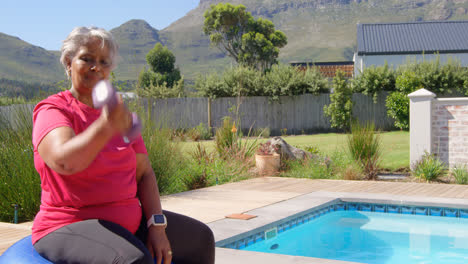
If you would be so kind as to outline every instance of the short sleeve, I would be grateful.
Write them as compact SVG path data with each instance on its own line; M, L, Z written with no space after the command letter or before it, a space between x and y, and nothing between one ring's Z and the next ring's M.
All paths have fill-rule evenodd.
M72 122L68 116L66 115L64 111L53 105L44 104L35 109L33 113L33 127L32 140L34 148L36 149L38 145L47 134L54 129L60 127L66 126L72 128Z
M141 135L141 133L136 140L132 143L132 146L136 154L137 153L144 154L148 154L147 151L145 144Z

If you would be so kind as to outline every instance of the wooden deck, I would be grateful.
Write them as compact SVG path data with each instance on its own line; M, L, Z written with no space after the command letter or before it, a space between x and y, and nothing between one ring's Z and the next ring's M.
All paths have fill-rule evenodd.
M162 203L164 209L184 214L190 216L206 223L221 219L232 213L239 213L296 197L308 193L319 191L347 193L366 193L435 198L447 198L466 199L468 205L468 185L460 185L392 182L370 181L319 180L270 177L265 177L211 187L162 197ZM21 238L30 234L31 222L17 225L4 223L0 223L0 254L4 252L9 246Z

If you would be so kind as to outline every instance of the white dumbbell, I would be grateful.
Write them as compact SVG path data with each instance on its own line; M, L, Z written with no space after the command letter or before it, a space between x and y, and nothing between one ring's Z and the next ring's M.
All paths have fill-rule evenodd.
M106 80L102 80L97 83L92 92L92 96L94 107L99 109L107 105L111 111L115 107L118 102L118 96L110 81ZM132 112L132 128L122 137L126 143L130 143L133 140L140 134L141 130L141 124L140 120L135 112Z

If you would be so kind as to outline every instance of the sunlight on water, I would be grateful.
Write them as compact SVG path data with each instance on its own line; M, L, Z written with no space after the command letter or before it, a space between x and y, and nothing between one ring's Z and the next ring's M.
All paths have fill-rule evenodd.
M394 214L370 212L346 211L328 213L308 223L307 223L279 234L273 238L247 246L244 250L341 260L368 263L422 263L443 264L468 263L468 219L460 218Z

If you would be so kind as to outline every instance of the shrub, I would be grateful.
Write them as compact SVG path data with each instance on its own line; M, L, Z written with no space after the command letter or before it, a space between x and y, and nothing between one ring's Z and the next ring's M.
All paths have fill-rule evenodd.
M368 123L364 125L359 124L359 122L353 122L351 129L351 133L347 139L347 144L349 152L353 158L363 170L364 173L368 179L375 179L377 175L381 158L381 141L379 135L375 133L375 125L372 123Z
M226 154L226 150L229 149L235 148L235 146L238 142L237 141L237 130L235 126L235 124L232 120L231 117L224 117L222 126L216 130L215 141L215 146L218 153L223 158Z
M344 155L342 151L337 151L331 154L330 158L319 155L313 159L299 160L282 160L282 171L280 174L281 177L310 178L313 179L343 179L344 175L344 169L352 164L350 160L348 155ZM331 162L327 162L327 160L331 160Z
M398 92L392 92L386 99L387 115L395 120L394 125L398 128L405 130L409 130L409 98L404 93Z
M281 135L282 137L283 135L283 137L288 135L287 130L287 128L282 128L284 129L280 129Z
M317 94L329 92L327 79L324 77L316 67L308 68L304 71L296 67L280 64L273 66L265 75L265 94L274 100L278 100L280 96L289 96L305 94Z
M142 136L145 142L151 164L157 179L159 190L161 194L168 194L187 190L181 180L188 166L188 162L182 153L180 144L176 141L172 141L172 130L168 128L163 124L155 124L149 115L141 109L137 109L139 116L143 122Z
M322 93L329 93L330 91L329 87L328 86L328 79L322 75L322 74L318 68L319 67L315 67L309 68L309 67L305 70L304 74L304 78L303 76L304 81L307 85L307 89L306 93L309 93L314 95L318 95Z
M184 87L184 83L183 79L179 79L181 80L176 81L173 86L168 86L166 82L161 82L163 83L158 84L154 81L150 80L149 84L142 85L140 84L137 90L137 94L142 97L151 98L177 98L184 97L185 95ZM151 73L154 74L158 73Z
M194 141L203 140L208 140L212 137L210 129L203 123L200 123L199 125L189 131L190 136Z
M308 68L304 71L298 69L292 66L279 64L280 65L273 65L271 69L265 73L248 67L240 66L226 70L222 75L212 74L204 76L197 76L195 83L195 88L201 96L213 98L223 97L246 96L268 96L273 100L279 100L279 96L286 96L299 95L307 93L316 94L329 92L327 79L323 76L317 68Z
M187 189L199 188L207 186L245 179L249 177L249 168L253 166L251 159L238 159L238 157L232 157L231 159L227 160L217 158L212 153L208 153L205 147L200 142L197 146L196 150L191 153L192 158L192 162L189 163L189 167L185 171L182 180Z
M324 112L330 119L331 127L340 129L345 130L349 129L352 113L352 92L344 76L343 71L337 69L336 75L333 80L334 92L330 95L330 99L331 103L327 106L324 106Z
M456 90L460 85L458 81L453 77L457 76L455 72L461 70L460 64L452 60L447 61L444 65L441 65L439 56L434 60L420 62L422 63L411 62L403 66L402 65L403 69L410 70L414 71L417 76L421 79L421 86L428 90L433 92L439 95L444 95L449 94Z
M196 79L195 84L195 88L201 96L213 98L225 97L246 96L264 95L264 90L263 79L260 72L252 68L242 66L239 66L225 70L221 76L215 73L207 75L204 77L200 75Z
M279 176L286 177L300 178L319 179L324 179L331 178L333 174L332 173L332 169L327 167L326 165L321 162L317 160L282 160L282 168L283 172Z
M264 94L264 89L263 80L261 72L254 69L254 68L242 66L239 66L234 68L229 69L223 73L223 80L225 84L230 90L230 96L234 97L237 96L256 96Z
M441 161L434 155L426 152L419 161L417 161L412 172L416 177L425 179L426 181L430 181L434 180L446 173L446 165Z
M396 79L396 90L406 95L423 87L421 76L417 75L415 71L411 69L405 69L404 67L399 71L401 72Z
M269 138L271 133L270 128L268 127L264 128L257 128L253 130L252 136L258 137Z
M22 97L6 97L0 96L0 106L10 105L17 104L26 104L26 99Z
M399 128L405 130L409 129L409 98L406 96L410 93L422 87L421 77L412 70L408 68L402 67L400 69L400 73L396 79L396 91L389 94L386 100L387 115L395 120L394 125Z
M315 146L307 146L297 147L296 145L296 148L303 149L306 151L307 151L313 154L318 155L320 154L320 150Z
M468 173L467 168L465 164L458 164L454 166L454 167L451 171L452 176L454 177L457 184L468 184Z
M376 67L372 66L364 69L362 73L354 79L353 84L353 92L362 93L366 95L373 96L374 103L377 102L377 97L381 91L395 91L395 71L391 68L390 68L386 62L385 65Z
M198 143L195 151L191 152L191 157L199 164L208 163L210 163L215 160L214 159L211 154L207 152L206 148L200 143Z
M206 167L198 166L192 166L192 169L191 169L186 173L182 179L183 182L187 189L190 190L198 189L203 188L208 186L208 177L206 169Z
M407 94L422 87L439 95L447 95L457 91L464 92L464 84L466 69L461 66L460 62L455 60L449 59L443 64L440 63L440 57L438 56L433 60L424 60L421 62L414 60L408 60L406 64L400 66L397 70L397 76L405 75L402 80L408 80L398 83L397 81L397 89Z
M226 116L228 117L224 117L222 126L216 130L215 142L215 146L216 150L220 157L224 159L233 158L241 160L245 160L253 155L257 147L258 143L258 139L248 140L242 140L236 127L236 123L232 121L230 117Z
M200 75L196 78L194 87L198 92L200 96L212 98L225 97L232 97L232 91L226 85L220 76L216 73L212 73L205 76Z
M344 169L343 174L343 179L346 180L361 180L363 177L362 173L362 169L358 167L351 165L350 165Z

